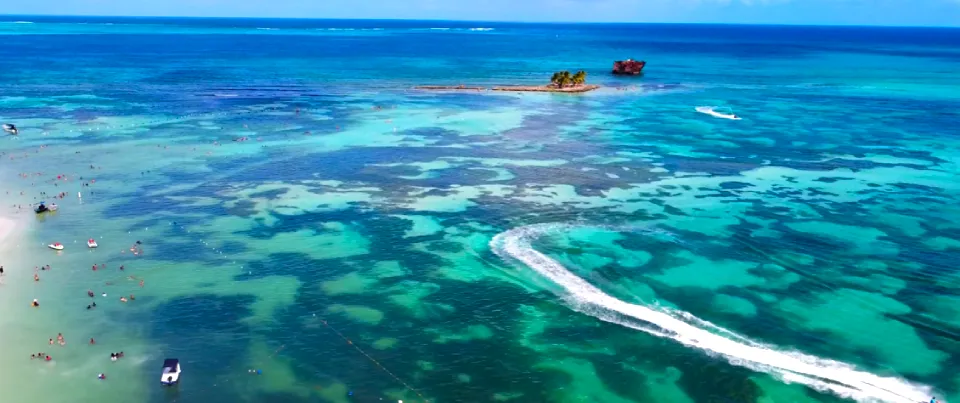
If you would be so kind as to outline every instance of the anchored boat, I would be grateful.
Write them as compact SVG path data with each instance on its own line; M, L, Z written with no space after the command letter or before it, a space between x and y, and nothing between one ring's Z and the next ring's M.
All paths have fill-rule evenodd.
M92 238L87 241L88 248L97 248L98 246L97 242L93 239Z
M47 246L52 249L57 250L59 251L64 249L64 247L61 243L57 242L50 244Z
M54 203L53 203L49 206L45 205L45 202L41 201L35 209L34 208L35 213L40 214L47 212L52 212L57 210L58 206Z
M169 358L164 360L161 379L161 384L168 386L176 385L179 381L179 378L181 371L179 360L174 358Z

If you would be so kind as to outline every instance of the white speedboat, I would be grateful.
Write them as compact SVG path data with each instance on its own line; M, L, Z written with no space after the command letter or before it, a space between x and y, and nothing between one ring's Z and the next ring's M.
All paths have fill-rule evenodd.
M97 248L98 246L97 242L93 239L89 239L87 242L88 248Z
M174 385L178 383L181 372L180 364L178 359L169 358L164 360L161 378L161 384L168 386Z
M710 115L714 117L732 120L741 120L742 118L734 114L723 113L718 111L716 111L714 107L704 106L700 106L695 108L696 111L702 113Z
M2 125L2 130L12 135L18 135L18 130L15 125L7 123Z
M63 250L64 248L64 247L61 243L57 242L55 243L49 244L48 247L55 250Z

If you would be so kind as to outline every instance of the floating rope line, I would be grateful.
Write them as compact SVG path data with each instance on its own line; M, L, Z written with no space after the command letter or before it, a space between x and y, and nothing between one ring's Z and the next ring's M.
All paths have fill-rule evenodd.
M412 387L386 368L381 363L371 356L332 326L325 320L321 318L321 322L329 329L373 363L383 371L389 375L402 385L415 394L420 397L423 402L428 403L430 401L416 389Z

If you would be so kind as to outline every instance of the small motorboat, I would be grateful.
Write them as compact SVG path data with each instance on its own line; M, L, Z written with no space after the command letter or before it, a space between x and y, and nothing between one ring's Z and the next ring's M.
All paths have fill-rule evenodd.
M88 248L97 248L98 246L97 242L93 239L92 238L87 241Z
M59 251L64 249L64 247L61 243L57 242L50 244L47 246L52 249L57 250Z
M168 386L176 385L179 381L179 377L181 372L179 361L179 359L168 358L164 360L161 378L161 384Z
M11 124L7 123L2 125L2 129L3 131L12 135L18 135L18 130L14 124Z
M54 203L53 203L49 206L46 205L44 201L40 201L38 205L34 210L36 214L40 214L48 212L53 212L57 210L58 206Z

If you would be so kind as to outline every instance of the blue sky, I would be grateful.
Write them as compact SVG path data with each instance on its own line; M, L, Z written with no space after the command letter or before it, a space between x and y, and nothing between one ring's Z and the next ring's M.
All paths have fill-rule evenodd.
M519 21L647 22L771 23L776 24L818 24L960 26L960 0L0 0L0 14L114 15L159 16L344 18L452 19L457 20Z

